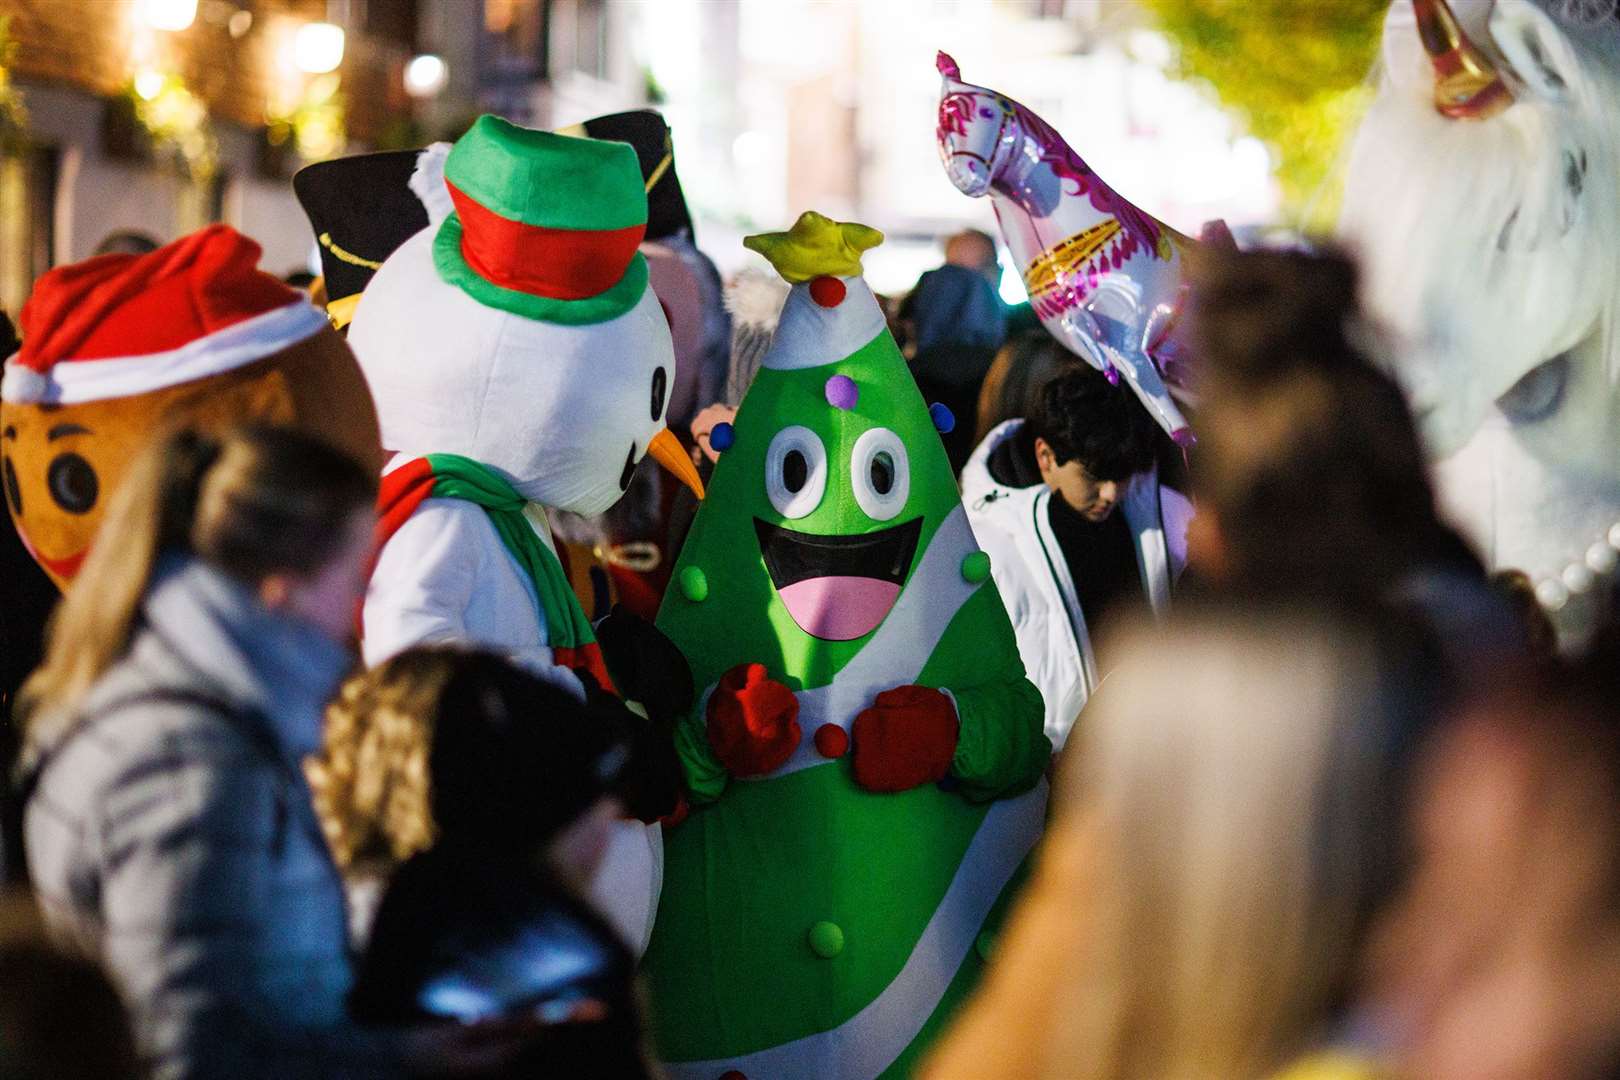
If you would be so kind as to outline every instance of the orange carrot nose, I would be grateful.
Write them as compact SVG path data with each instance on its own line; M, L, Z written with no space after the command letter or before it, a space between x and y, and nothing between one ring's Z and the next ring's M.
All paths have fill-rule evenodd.
M686 449L669 429L665 428L658 433L649 444L647 452L677 479L689 487L700 501L705 498L705 491L701 478Z

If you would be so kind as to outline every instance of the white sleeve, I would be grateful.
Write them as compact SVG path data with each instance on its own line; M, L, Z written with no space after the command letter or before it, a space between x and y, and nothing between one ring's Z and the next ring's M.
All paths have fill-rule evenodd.
M363 615L363 657L371 667L413 645L428 643L461 643L481 646L500 653L538 675L581 696L584 688L570 669L557 665L547 639L544 614L507 564L508 556L482 510L471 504L430 498L391 537L381 551L368 588ZM499 618L502 600L523 611L523 620ZM478 625L474 609L493 625ZM527 631L536 620L539 634Z

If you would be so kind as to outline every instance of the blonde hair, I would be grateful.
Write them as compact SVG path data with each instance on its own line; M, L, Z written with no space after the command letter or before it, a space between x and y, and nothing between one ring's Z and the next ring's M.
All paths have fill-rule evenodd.
M322 752L305 764L317 811L337 866L347 872L360 863L396 865L433 844L436 832L431 813L429 759L439 701L464 652L450 647L415 647L347 681L334 702L328 706Z
M286 428L244 427L218 436L182 427L157 440L136 457L114 495L83 567L51 618L44 661L20 690L18 711L32 740L38 742L55 725L66 723L79 699L126 652L139 619L139 609L160 556L166 552L186 552L254 586L274 572L314 573L332 557L346 537L342 526L355 513L369 509L375 498L377 479L342 451L315 437Z
M1089 837L1085 871L1067 895L1084 920L1083 943L1054 1001L1042 1076L1097 1080L1181 1080L1264 1077L1310 1047L1348 983L1370 874L1366 850L1378 843L1366 801L1387 797L1377 778L1379 738L1345 739L1345 730L1361 710L1377 711L1371 653L1310 619L1273 618L1241 624L1204 618L1163 635L1139 628L1120 644L1121 664L1086 710L1060 793L1055 829Z

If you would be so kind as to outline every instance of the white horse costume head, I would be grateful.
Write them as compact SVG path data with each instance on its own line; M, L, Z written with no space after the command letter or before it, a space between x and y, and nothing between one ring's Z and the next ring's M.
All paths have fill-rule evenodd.
M1434 458L1442 503L1495 568L1524 569L1567 640L1579 640L1601 616L1620 537L1620 312L1620 24L1611 5L1535 0L1396 0L1385 19L1382 84L1352 148L1339 232L1363 258L1368 307L1410 344L1398 367Z
M584 514L600 513L620 499L641 456L649 452L684 479L696 481L688 457L663 423L676 364L668 324L651 289L645 260L637 250L647 222L647 201L635 152L627 145L523 129L485 115L446 154L425 151L412 184L427 206L431 223L384 260L356 307L348 336L377 402L384 446L405 456L462 454L498 471L531 501Z
M1123 374L1150 414L1179 445L1191 444L1193 435L1164 383L1180 381L1171 329L1183 299L1181 253L1190 241L1114 192L1047 123L1023 105L995 91L964 82L955 61L941 51L935 63L943 79L936 136L945 171L957 188L971 197L990 195L1005 239L1020 269L1034 309L1049 333L1116 383Z

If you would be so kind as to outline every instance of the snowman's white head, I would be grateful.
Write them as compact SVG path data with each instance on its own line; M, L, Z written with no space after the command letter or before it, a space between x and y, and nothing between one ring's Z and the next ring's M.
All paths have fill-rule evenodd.
M377 401L384 447L403 454L452 453L466 455L503 473L525 497L545 505L587 514L600 513L620 499L633 468L660 432L676 365L668 325L650 288L630 310L608 322L578 326L540 322L484 305L438 278L431 255L434 230L430 227L410 240L383 264L358 305L348 336Z
M444 182L456 212L414 236L387 259L370 283L354 313L349 340L372 387L386 448L404 454L461 453L503 473L525 497L546 505L591 515L609 508L627 488L636 463L650 450L691 484L697 478L663 423L676 366L669 326L647 281L646 261L635 251L646 221L646 202L635 154L628 146L520 129L493 117L482 117L445 159Z

